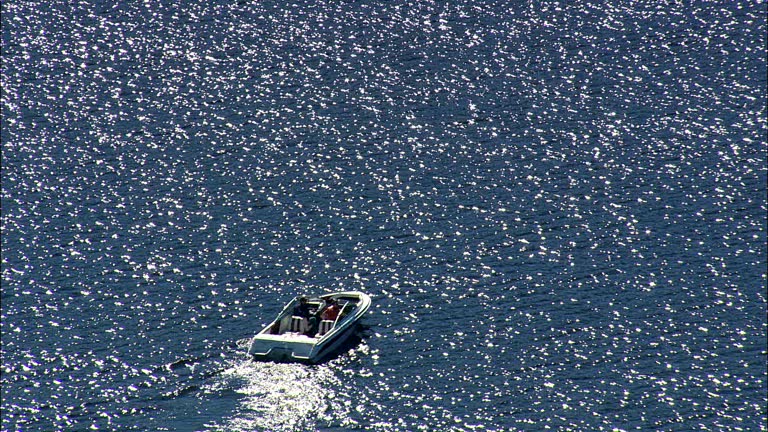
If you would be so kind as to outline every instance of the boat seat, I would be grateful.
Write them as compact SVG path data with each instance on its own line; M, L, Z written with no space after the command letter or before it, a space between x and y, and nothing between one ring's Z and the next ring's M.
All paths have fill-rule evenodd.
M323 335L332 329L334 325L334 321L330 320L322 320L319 326L319 330L317 334L318 336L322 336Z
M298 333L303 334L307 331L307 321L305 318L298 316L292 316L289 331Z

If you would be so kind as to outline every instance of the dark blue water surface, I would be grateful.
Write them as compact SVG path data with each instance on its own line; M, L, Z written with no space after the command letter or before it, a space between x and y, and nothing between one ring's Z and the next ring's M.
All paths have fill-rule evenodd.
M2 9L2 430L333 431L683 430L730 431L766 430L766 4L763 0L706 2L495 1L137 1L121 2L9 0ZM245 358L242 342L272 318L295 294L360 289L374 297L361 343L321 366L254 363Z

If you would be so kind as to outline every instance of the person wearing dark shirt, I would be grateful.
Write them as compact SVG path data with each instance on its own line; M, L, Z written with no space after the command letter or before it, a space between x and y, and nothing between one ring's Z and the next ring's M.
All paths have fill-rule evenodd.
M299 316L305 318L309 318L311 314L310 311L310 306L307 297L301 297L298 305L294 307L293 314L295 316Z
M340 310L339 306L335 299L330 298L326 300L327 305L321 312L319 311L314 315L309 318L309 329L306 334L308 336L313 337L317 334L320 320L334 320L338 317ZM318 320L318 314L320 317Z

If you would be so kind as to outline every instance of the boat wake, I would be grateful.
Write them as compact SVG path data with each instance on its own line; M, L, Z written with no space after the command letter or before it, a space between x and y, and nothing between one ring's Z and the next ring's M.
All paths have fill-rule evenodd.
M247 353L249 339L239 340L219 352L179 359L159 368L158 372L167 376L169 386L157 402L172 403L178 407L185 407L200 414L205 418L217 420L207 422L197 429L233 432L263 430L276 431L313 430L324 427L335 427L342 428L354 426L350 411L352 407L349 402L342 402L344 392L340 370L353 363L359 354L366 351L367 345L361 343L365 336L365 328L361 326L334 354L320 364L281 363L253 361Z
M219 423L206 425L214 430L239 431L269 430L275 431L312 430L318 425L344 424L344 418L338 418L349 409L336 402L335 390L341 384L332 368L305 365L293 363L273 363L242 361L222 372L217 378L219 385L230 387L241 397L233 415Z

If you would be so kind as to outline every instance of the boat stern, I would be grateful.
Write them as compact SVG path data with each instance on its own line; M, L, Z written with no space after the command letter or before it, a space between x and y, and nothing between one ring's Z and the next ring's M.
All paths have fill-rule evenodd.
M316 340L307 336L285 335L277 335L262 334L254 336L249 345L248 352L253 358L261 360L269 360L278 362L285 361L310 361L312 351L316 344Z

